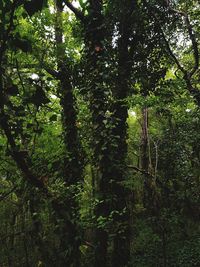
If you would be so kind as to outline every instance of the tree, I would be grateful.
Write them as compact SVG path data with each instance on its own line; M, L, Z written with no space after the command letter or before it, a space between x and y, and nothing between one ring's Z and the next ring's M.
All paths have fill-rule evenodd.
M200 259L198 251L199 241L199 133L199 86L198 82L199 68L199 23L198 1L145 1L81 0L77 1L57 0L42 1L30 0L1 0L0 5L0 102L0 212L2 220L0 226L0 266L111 266L115 267L136 266L199 266Z

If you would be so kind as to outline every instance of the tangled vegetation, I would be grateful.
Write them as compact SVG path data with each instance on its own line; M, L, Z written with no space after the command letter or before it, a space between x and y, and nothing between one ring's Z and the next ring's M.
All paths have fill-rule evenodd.
M60 267L200 267L200 82L199 58L200 24L200 5L198 0L46 0L0 0L0 267L32 267L37 266Z

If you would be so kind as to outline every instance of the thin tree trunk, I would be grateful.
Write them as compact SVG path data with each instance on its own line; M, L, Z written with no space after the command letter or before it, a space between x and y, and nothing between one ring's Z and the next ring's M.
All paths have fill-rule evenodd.
M149 108L146 107L142 108L142 124L141 141L141 169L142 169L147 172L149 171L149 145L148 128L148 109Z

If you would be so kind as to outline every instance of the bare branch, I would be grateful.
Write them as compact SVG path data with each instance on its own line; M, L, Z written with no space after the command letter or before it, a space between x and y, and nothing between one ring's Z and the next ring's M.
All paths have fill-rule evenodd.
M135 166L131 165L127 165L127 167L141 173L142 174L149 177L154 178L155 178L152 174Z

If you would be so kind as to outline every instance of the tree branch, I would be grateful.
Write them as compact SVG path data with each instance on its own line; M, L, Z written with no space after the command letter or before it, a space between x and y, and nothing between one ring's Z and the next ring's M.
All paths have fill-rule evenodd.
M6 198L12 193L14 192L14 191L17 187L18 186L14 186L11 190L2 195L0 195L0 201L4 200Z
M152 178L155 178L153 175L148 172L137 167L132 165L127 165L127 167L141 173L142 174Z
M41 180L33 174L28 165L24 157L20 152L18 149L12 134L11 130L9 126L7 117L4 111L2 104L0 107L1 109L1 113L0 124L5 134L11 149L11 155L14 160L24 176L28 180L35 186L41 189L47 193L47 189L42 180Z
M181 64L176 56L172 50L170 46L169 42L166 37L159 20L155 14L156 13L152 12L150 8L148 3L144 0L144 2L146 5L151 16L154 18L155 22L159 28L161 36L165 44L165 46L169 54L183 74L186 75L187 73L187 72Z
M67 0L63 0L63 1L67 7L71 10L80 21L85 22L85 17L82 11L75 7L71 2Z
M181 64L176 56L173 52L169 44L168 40L167 40L163 30L161 26L162 25L158 25L160 26L160 32L162 36L164 42L169 54L174 61L181 72L185 75L187 74L187 72Z
M3 36L2 41L0 48L0 59L2 59L3 54L6 48L6 43L9 37L9 35L12 29L14 22L14 17L15 11L17 7L17 0L15 0L12 4L12 6L10 12L10 16L9 23L6 31L4 27L2 38Z
M55 70L43 65L42 67L43 67L45 71L51 75L53 77L57 79L59 78L59 72Z
M193 52L194 61L195 61L193 68L188 74L189 77L191 78L198 69L199 67L199 53L197 40L196 40L194 32L191 24L189 18L188 14L182 11L177 10L169 7L169 10L174 13L184 17L186 25L190 39L192 44Z
M151 7L149 5L146 0L143 0L151 16L154 18L155 22L159 28L162 37L166 47L167 51L176 64L178 68L183 74L183 79L184 79L186 83L187 89L195 99L198 105L200 105L200 95L199 90L195 88L192 84L191 78L199 68L199 54L198 45L197 41L193 32L192 26L191 24L187 13L174 9L169 6L168 5L168 10L173 13L178 15L184 17L186 24L189 36L192 43L192 47L194 60L195 61L194 65L191 70L191 71L185 69L180 62L172 50L170 46L169 42L166 38L166 37L159 20L155 14L155 13L151 11Z

